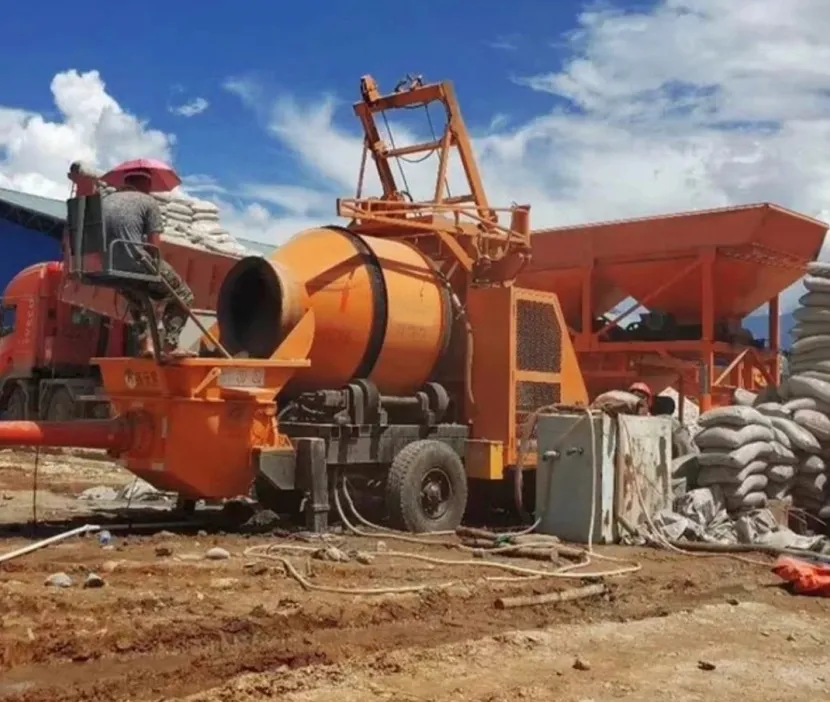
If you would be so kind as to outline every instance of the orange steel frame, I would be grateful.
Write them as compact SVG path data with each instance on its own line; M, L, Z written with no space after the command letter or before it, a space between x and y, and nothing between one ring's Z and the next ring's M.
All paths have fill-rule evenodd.
M587 405L586 389L555 294L519 288L511 284L531 259L530 205L494 208L489 204L451 81L425 85L419 76L402 81L392 95L382 95L371 75L361 79L362 100L353 106L365 134L356 198L337 200L337 215L352 219L348 228L370 236L406 239L433 259L465 306L468 329L466 368L451 370L457 395L463 393L465 413L474 428L467 459L468 474L478 478L501 479L503 467L515 464L518 450L517 432L523 415L517 408L518 387L527 383L545 386L551 402ZM516 300L529 299L548 307L556 324L556 341L544 352L559 359L556 372L538 373L520 367L516 354L517 342ZM446 120L443 134L430 142L397 148L390 131L390 145L382 139L375 117L393 109L427 108L439 102ZM432 200L416 201L397 184L391 161L418 154L439 157ZM459 155L469 190L465 195L450 197L447 172L453 150ZM372 155L383 191L380 198L363 197L368 156ZM509 225L500 224L500 214L509 214ZM525 414L537 408L521 408Z
M715 288L713 270L716 258L716 249L706 249L687 257L688 265L654 288L650 294L632 304L597 331L571 331L573 342L583 364L582 369L587 381L607 379L619 380L620 384L629 383L643 376L645 371L676 374L676 386L679 396L679 412L683 414L684 396L698 399L701 412L722 404L730 404L734 389L741 388L756 391L768 385L776 385L780 378L780 318L779 295L768 300L769 347L764 350L715 341ZM651 299L670 288L682 284L692 273L701 271L702 335L701 340L611 342L603 340L603 336L622 319L641 307L647 308ZM595 270L612 265L619 266L624 260L591 261L585 268L582 286L582 330L592 330L592 277ZM719 250L718 254L746 258L746 252Z
M508 208L492 208L489 203L451 81L425 85L420 77L409 78L399 84L393 94L382 95L372 76L364 76L361 81L362 100L353 106L365 133L356 197L337 200L337 214L351 220L350 228L372 236L410 239L437 261L454 260L467 273L490 282L501 282L513 280L530 259L529 206L514 205ZM444 133L433 141L397 148L390 132L390 145L382 139L375 117L391 110L424 108L427 112L433 103L441 103L446 120ZM410 194L398 187L390 161L419 154L425 159L432 154L438 155L438 166L432 200L413 201ZM469 186L469 193L450 197L447 172L453 150L458 154ZM382 188L382 197L364 197L366 166L370 154L375 164ZM502 213L510 214L510 226L503 226L499 220Z

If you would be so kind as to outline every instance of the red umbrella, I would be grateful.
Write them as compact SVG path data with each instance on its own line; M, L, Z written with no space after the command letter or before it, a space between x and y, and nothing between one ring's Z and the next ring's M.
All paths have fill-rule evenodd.
M150 190L154 192L168 192L181 184L181 180L172 167L161 161L153 159L138 159L120 164L104 175L101 179L107 184L120 189L125 185L124 181L125 177L136 171L141 171L148 174L152 181Z

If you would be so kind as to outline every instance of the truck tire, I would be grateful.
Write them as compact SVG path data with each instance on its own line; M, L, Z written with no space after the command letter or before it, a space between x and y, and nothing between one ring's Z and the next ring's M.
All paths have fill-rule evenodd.
M63 387L58 387L50 394L45 413L45 419L49 421L57 421L61 422L70 421L76 419L75 413L76 409L75 402L67 389Z
M5 401L0 404L0 416L3 420L10 421L19 421L27 419L28 415L26 406L27 402L26 393L19 384L15 383L6 397Z
M468 496L467 478L462 461L455 451L445 444L435 440L419 440L407 445L397 454L389 470L386 486L386 503L391 521L396 528L418 533L450 530L454 530L460 525L466 509Z

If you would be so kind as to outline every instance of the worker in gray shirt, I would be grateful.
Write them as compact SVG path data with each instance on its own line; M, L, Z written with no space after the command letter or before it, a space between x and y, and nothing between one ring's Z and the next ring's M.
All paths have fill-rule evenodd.
M150 194L152 178L146 171L137 170L124 177L125 188L103 197L102 204L105 229L109 243L119 239L127 243L117 245L113 252L114 264L118 266L118 258L132 265L124 266L133 269L137 266L150 273L155 273L155 264L149 258L144 244L159 245L163 224L161 211L157 202ZM193 292L174 269L160 258L158 272L177 295L172 294L165 284L150 284L145 290L152 300L163 305L161 317L163 353L171 353L177 349L181 332L188 316L188 309L183 309L176 296L189 308L194 304ZM120 291L128 303L130 315L138 333L141 355L151 355L153 351L152 340L148 321L141 297L132 290L126 287ZM129 246L130 242L139 246Z

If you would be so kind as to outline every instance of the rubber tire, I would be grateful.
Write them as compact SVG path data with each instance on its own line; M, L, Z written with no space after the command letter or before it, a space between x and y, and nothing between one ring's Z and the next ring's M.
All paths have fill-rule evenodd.
M444 443L434 440L419 440L405 446L394 459L388 473L386 485L386 504L390 519L395 528L417 533L423 533L435 531L454 530L460 525L466 510L468 495L467 478L463 464L456 452ZM452 490L452 498L445 514L440 519L432 519L423 512L420 502L421 486L424 477L432 468L440 468L445 472Z
M7 421L17 421L26 420L28 414L26 410L26 396L24 390L16 383L12 390L0 408L0 415L3 415L3 419Z
M72 421L77 419L75 403L67 388L60 387L51 392L45 414L45 418L49 421Z

